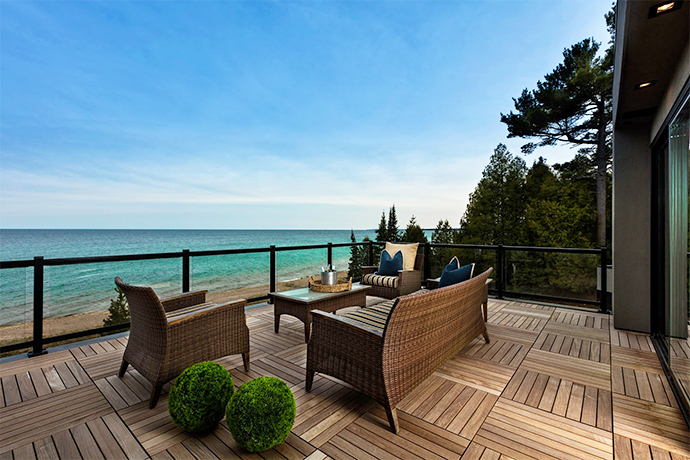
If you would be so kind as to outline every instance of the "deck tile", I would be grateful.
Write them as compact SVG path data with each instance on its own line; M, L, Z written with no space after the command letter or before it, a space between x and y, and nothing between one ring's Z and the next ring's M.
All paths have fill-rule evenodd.
M288 316L282 317L280 334L274 332L271 305L247 310L251 347L251 371L245 372L239 354L215 360L231 372L236 386L262 375L274 375L286 381L296 398L297 414L293 430L286 442L260 454L249 454L237 446L224 421L212 432L193 436L174 425L167 411L167 384L156 408L148 409L151 384L131 366L123 378L116 377L128 337L120 337L34 358L0 364L0 421L12 420L11 428L0 431L0 460L43 458L120 458L173 460L218 458L267 459L450 459L479 460L601 458L643 459L654 460L690 460L690 431L682 418L647 335L615 330L608 315L492 298L489 303L489 345L480 336L418 386L397 406L401 430L397 436L390 432L383 407L345 383L317 373L310 393L304 387L307 347L304 343L302 322ZM671 358L690 369L690 345L676 342Z

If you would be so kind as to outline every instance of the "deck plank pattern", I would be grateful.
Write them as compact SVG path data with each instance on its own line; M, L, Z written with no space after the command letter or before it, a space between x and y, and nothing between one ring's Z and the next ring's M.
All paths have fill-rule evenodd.
M479 337L422 383L399 406L400 434L390 433L383 407L346 384L328 376L316 375L311 393L304 390L306 355L302 323L290 317L282 317L280 334L274 334L272 308L268 305L246 311L251 343L251 371L245 373L240 355L216 360L231 372L236 386L259 376L275 376L285 380L296 398L297 412L294 428L285 443L259 454L251 454L238 447L223 421L212 433L191 436L174 425L167 411L167 385L155 410L147 409L151 385L131 366L123 379L116 376L128 337L119 337L37 357L0 364L0 460L37 459L118 458L174 460L187 459L448 459L485 460L535 459L611 459L690 460L690 435L647 335L614 330L610 316L537 304L491 299L487 328L492 340L488 345ZM677 359L687 359L690 353L679 345L674 354Z

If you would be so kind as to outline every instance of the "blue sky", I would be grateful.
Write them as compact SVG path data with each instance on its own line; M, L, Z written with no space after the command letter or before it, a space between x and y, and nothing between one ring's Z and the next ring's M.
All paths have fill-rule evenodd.
M512 100L560 63L563 49L588 36L607 43L604 15L612 4L606 0L420 1L187 2L177 1L0 2L0 228L375 228L382 212L395 202L401 227L414 214L422 226L433 227L440 218L456 226L495 146L502 141L516 154L523 141L508 136L499 114L512 109ZM537 151L551 163L567 161L576 151L563 147Z

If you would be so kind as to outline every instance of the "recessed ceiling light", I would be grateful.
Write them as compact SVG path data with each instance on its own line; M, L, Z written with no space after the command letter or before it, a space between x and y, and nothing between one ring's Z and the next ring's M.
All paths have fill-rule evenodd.
M682 6L683 0L676 0L674 1L668 1L653 6L649 9L649 13L648 18L656 17L661 15L667 13L677 10Z
M648 81L636 84L634 88L636 90L647 88L655 85L656 84L656 80L651 80L649 81Z
M665 12L672 9L675 5L675 2L671 2L659 6L656 8L656 12L659 13Z

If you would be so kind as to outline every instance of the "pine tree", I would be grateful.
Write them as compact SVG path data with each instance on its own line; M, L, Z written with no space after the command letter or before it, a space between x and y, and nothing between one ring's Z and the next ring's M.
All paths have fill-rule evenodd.
M580 152L591 156L596 185L597 246L605 246L607 239L607 191L608 171L611 155L613 68L616 7L615 2L612 10L605 15L607 29L611 35L610 45L602 58L598 52L601 45L593 39L587 38L563 51L563 62L536 84L537 88L531 91L524 89L520 97L513 100L516 111L501 115L501 121L507 125L509 137L534 138L539 142L530 142L522 146L523 153L531 153L538 147L565 144L581 147Z
M419 226L414 215L413 214L401 238L401 242L412 243L427 243L428 241L423 229Z
M118 286L114 289L119 296L115 299L111 299L111 303L109 309L109 316L103 320L105 326L120 324L130 321L130 316L128 302L123 291Z
M376 241L381 242L389 241L388 230L385 213L385 211L381 214L381 218L378 229L376 231Z
M361 267L363 264L363 254L367 249L363 246L351 246L351 256L349 260L348 269L348 276L350 277L357 278L361 277ZM351 242L356 244L356 238L353 230L351 230Z
M400 236L398 227L398 223L396 213L395 204L389 210L389 215L387 229L387 233L388 241L395 242L400 241Z
M440 275L444 267L452 258L454 254L454 250L450 248L432 248L430 256L431 258L430 262L431 276L432 278ZM452 228L447 219L445 220L439 220L439 221L432 235L431 240L432 243L441 244L453 244L456 240L456 231Z
M524 213L525 209L524 190L526 167L524 160L511 154L504 144L499 144L490 159L489 165L483 171L482 178L473 192L470 196L470 200L460 224L460 242L471 244L504 244L517 245L522 243L524 227Z

